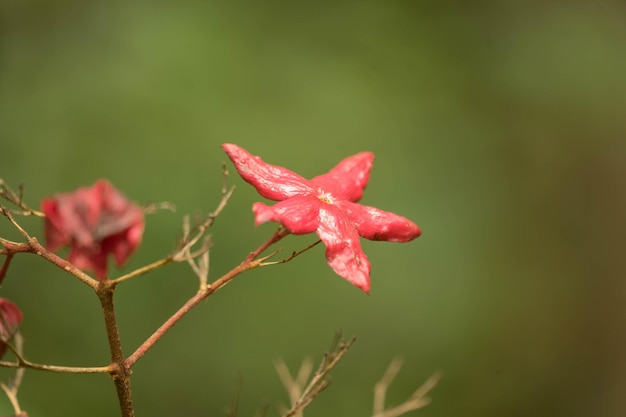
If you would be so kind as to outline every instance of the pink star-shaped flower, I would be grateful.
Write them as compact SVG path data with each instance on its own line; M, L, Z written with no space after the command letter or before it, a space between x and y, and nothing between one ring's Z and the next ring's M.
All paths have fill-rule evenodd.
M360 245L359 236L372 240L407 242L419 236L421 232L418 226L404 217L372 207L356 204L362 197L363 191L367 184L374 157L373 153L364 152L348 157L327 173L309 180L285 168L265 163L260 157L252 155L244 149L234 144L223 144L223 148L244 180L253 185L263 197L279 202L271 207L259 202L253 205L256 225L271 221L280 223L293 234L305 234L315 232L326 246L326 258L329 265L336 273L367 293L370 288L370 264Z
M109 253L113 255L118 266L123 265L140 243L144 228L144 220L142 208L130 201L106 180L99 180L93 186L80 188L73 192L60 194L42 201L42 210L45 214L45 235L47 247L54 252L65 245L72 247L67 259L79 268L93 270L99 279L107 279L107 260Z

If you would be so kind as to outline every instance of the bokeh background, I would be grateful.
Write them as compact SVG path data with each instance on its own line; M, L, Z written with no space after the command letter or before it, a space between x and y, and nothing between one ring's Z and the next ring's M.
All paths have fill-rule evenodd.
M376 161L363 202L407 216L423 227L423 236L407 245L363 241L373 266L371 295L367 296L333 274L324 261L322 246L289 263L244 274L196 309L136 365L133 379L137 416L220 416L230 402L238 373L243 377L239 416L251 416L266 399L272 416L287 398L272 365L280 356L295 370L304 356L319 358L338 329L359 339L334 373L334 384L312 404L306 416L371 416L372 387L395 355L406 361L389 394L389 404L400 403L436 369L445 372L429 406L411 416L623 416L626 412L626 244L626 6L620 1L313 1L62 1L0 0L0 177L15 185L26 184L26 200L35 206L46 196L107 178L137 202L173 201L179 210L149 215L143 245L121 273L162 257L174 248L184 214L211 211L219 201L221 143L231 142L309 177L325 172L344 157L363 150L375 151ZM17 256L0 293L23 307L27 357L34 362L82 366L107 364L108 352L97 300L85 286L35 257ZM116 294L124 350L129 353L196 291L197 279L185 265L174 265L122 285ZM113 386L105 375L62 375L28 371L18 398L31 416L118 416ZM219 277L273 232L273 224L254 228L250 205L260 197L235 175L236 194L212 231L211 277ZM287 238L284 250L300 249L315 240L312 235ZM22 224L41 237L41 220L28 218ZM0 221L1 236L18 238L7 221ZM7 399L1 397L0 415L12 413Z

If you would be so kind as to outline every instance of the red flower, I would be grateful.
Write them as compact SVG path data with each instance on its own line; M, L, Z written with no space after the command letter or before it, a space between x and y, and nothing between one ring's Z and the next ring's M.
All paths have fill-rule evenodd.
M2 357L5 352L7 347L6 343L16 334L20 324L21 324L23 317L22 313L16 305L7 299L0 298L0 357Z
M124 263L141 242L144 225L143 212L142 208L128 200L106 180L99 180L91 187L80 188L73 192L60 194L42 201L42 210L45 214L45 234L47 247L54 252L61 247L69 245L71 249L68 260L80 268L94 271L99 279L107 279L107 256L112 253L118 266Z
M223 144L223 148L244 180L253 185L262 196L279 202L271 207L259 202L253 205L256 225L271 221L279 222L293 234L317 233L326 246L326 260L335 272L367 293L370 287L370 264L360 245L359 236L372 240L380 240L398 242L407 242L421 235L419 227L404 217L372 207L356 204L361 198L368 181L374 155L368 152L360 153L347 158L326 174L308 180L285 168L268 164L234 144Z

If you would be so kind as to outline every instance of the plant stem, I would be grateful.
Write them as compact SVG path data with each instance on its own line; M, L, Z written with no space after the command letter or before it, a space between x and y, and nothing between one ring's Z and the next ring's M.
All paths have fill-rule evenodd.
M17 369L22 368L26 368L57 373L85 374L90 373L110 373L112 369L111 366L93 367L75 367L51 365L39 364L28 361L24 359L20 359L18 362L0 361L0 367Z
M37 255L81 280L84 283L95 289L98 281L93 278L76 267L68 261L61 258L50 251L40 244L37 239L29 235L28 232L17 223L9 211L4 207L0 205L0 214L4 215L22 235L26 240L27 250L23 243L12 242L2 238L0 242L6 249L5 253L18 252L29 252Z
M112 281L105 280L100 282L96 290L102 309L105 321L106 331L110 349L111 357L111 369L110 373L116 388L119 403L122 417L134 417L134 411L130 379L131 372L130 367L126 365L123 353L118 329L113 300L114 291L116 286Z
M112 281L116 284L147 273L173 262L173 260L171 257L167 257L156 261L152 263L139 268L129 273L117 278Z
M210 284L204 286L168 319L147 339L130 355L126 361L125 366L129 369L150 349L184 316L203 300L221 288L238 275L247 270L258 267L262 264L263 259L257 259L263 251L290 233L282 229L278 229L272 236L255 250L248 255L240 264Z

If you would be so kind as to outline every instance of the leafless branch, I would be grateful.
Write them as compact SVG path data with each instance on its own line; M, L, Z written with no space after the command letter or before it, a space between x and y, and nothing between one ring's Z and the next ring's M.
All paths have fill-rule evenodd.
M352 345L357 338L354 337L348 341L341 340L341 334L337 332L329 351L325 353L323 358L317 370L306 386L305 385L311 374L313 364L311 359L305 359L302 364L296 378L292 378L284 362L280 360L276 362L276 369L282 382L290 397L291 407L289 410L282 412L283 417L301 417L304 409L329 385L331 381L328 374L337 364Z
M397 375L401 368L403 362L401 358L394 358L387 369L380 381L375 385L374 394L373 417L397 417L407 413L424 407L430 403L430 399L427 395L436 385L443 375L439 372L435 373L404 402L401 404L389 409L385 409L384 403L389 387Z
M2 205L0 205L0 214L7 218L12 225L16 228L26 241L25 243L12 242L5 239L0 239L0 244L6 248L0 252L5 254L21 252L28 252L40 256L56 266L74 276L89 286L95 289L98 284L98 281L78 268L67 260L61 258L41 245L35 237L30 236L26 230L14 219L12 212Z
M25 367L26 368L59 373L104 373L112 371L110 366L98 367L72 367L49 365L36 364L27 360L23 357L23 338L19 332L12 337L16 344L13 344L2 336L0 338L10 351L15 355L18 362L0 361L0 367L18 369L17 370L14 386L19 387ZM6 323L3 328L7 328Z
M17 368L14 378L10 380L9 384L0 383L0 388L4 391L12 405L14 409L16 416L23 412L22 411L17 398L17 394L22 381L25 369L23 368ZM23 351L23 338L19 333L15 335L15 347L11 346L11 348L16 355L20 358Z
M281 228L278 228L273 235L253 251L249 253L243 261L221 277L199 289L197 293L188 300L149 337L126 359L126 365L129 369L168 332L183 317L196 306L205 299L226 285L234 278L244 272L255 268L259 266L260 262L257 258L272 245L276 243L289 234L288 232Z
M215 210L207 215L202 221L192 228L189 216L183 216L183 236L180 241L176 250L168 256L159 260L130 272L113 280L117 284L147 273L173 262L188 262L200 281L200 287L204 286L208 283L209 263L209 250L211 246L211 241L209 236L205 236L206 231L211 227L219 214L223 211L235 190L234 186L228 189L226 181L228 174L224 164L222 170L222 177L221 198ZM195 245L202 239L202 243L199 248L194 249Z
M280 264L288 262L305 252L314 247L320 243L321 243L321 240L317 240L317 241L311 244L303 249L299 251L295 251L289 256L283 259L278 261L268 262L262 262L260 266L264 266ZM279 250L264 259L268 259L273 256L279 252Z
M160 202L156 203L151 203L144 205L143 210L144 214L151 214L157 212L161 210L168 210L172 212L176 212L176 206L174 203L168 202Z
M24 188L21 183L18 187L18 191L16 192L12 190L4 180L0 178L0 197L4 199L22 210L10 210L12 214L27 216L45 217L44 213L43 213L28 206L23 202L23 198Z
M243 380L242 374L238 374L237 380L235 384L232 402L230 406L226 411L226 417L237 417L238 412L238 408L241 391Z

